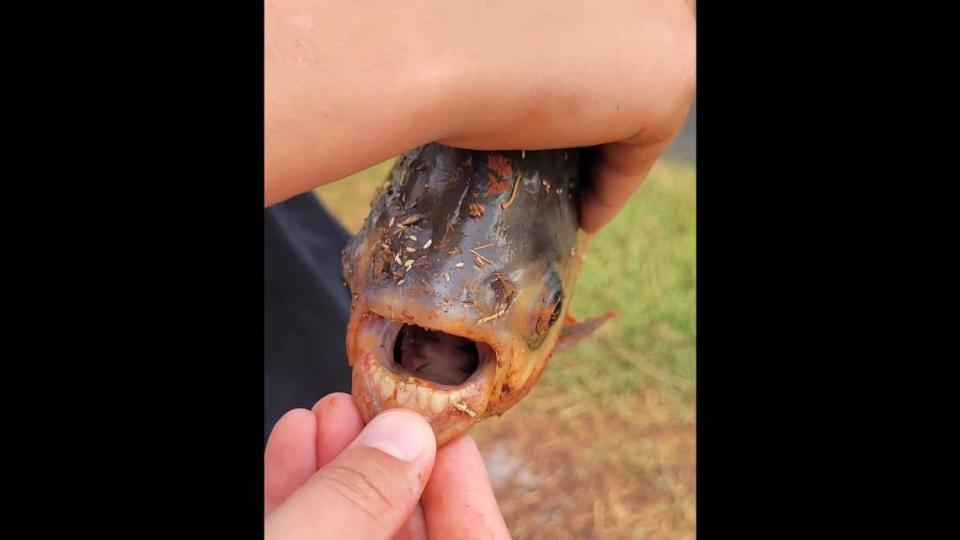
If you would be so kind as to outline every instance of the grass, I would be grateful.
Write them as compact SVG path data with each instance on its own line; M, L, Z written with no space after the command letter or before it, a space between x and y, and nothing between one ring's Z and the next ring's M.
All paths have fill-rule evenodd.
M542 379L527 398L500 418L487 420L472 431L484 452L501 508L515 538L693 538L695 529L694 485L695 457L694 419L696 330L695 323L696 244L695 169L691 166L662 160L617 218L595 237L573 295L571 310L579 319L614 310L620 315L588 339L552 359ZM351 232L361 227L376 187L383 182L392 163L387 162L317 190L318 196Z
M686 413L693 409L688 402L695 384L695 192L694 169L689 166L660 162L645 183L617 217L595 237L574 293L571 309L579 318L613 310L620 315L598 335L555 357L542 382L563 392L573 401L592 397L608 403L647 387L655 387L677 402L680 411Z

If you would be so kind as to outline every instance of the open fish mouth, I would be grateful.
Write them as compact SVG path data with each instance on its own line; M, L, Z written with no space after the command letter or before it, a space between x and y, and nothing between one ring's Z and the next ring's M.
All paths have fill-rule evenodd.
M359 388L364 395L359 397L373 409L365 412L372 416L388 408L403 407L416 410L430 421L438 437L456 424L472 419L479 420L486 410L497 367L497 352L489 344L424 326L392 320L370 311L359 322L355 344L359 360L354 367L354 389Z

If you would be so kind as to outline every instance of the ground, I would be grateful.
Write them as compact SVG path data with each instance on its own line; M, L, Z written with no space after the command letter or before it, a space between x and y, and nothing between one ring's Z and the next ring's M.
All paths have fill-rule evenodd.
M571 312L581 318L615 310L620 316L589 338L552 359L543 378L526 399L499 418L486 421L471 431L481 448L507 524L515 539L613 538L682 540L695 538L695 291L695 166L668 156L656 165L647 180L620 215L595 237L572 299ZM366 216L374 190L386 178L389 161L317 190L318 196L352 233L357 230Z

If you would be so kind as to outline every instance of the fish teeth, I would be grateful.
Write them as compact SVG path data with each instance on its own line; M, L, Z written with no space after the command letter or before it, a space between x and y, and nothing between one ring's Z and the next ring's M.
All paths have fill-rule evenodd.
M416 385L408 384L401 382L397 384L396 401L399 406L406 406L411 399L413 398L416 392ZM416 404L414 400L410 405Z
M416 400L418 408L422 411L426 411L429 405L431 391L428 387L422 386L417 386L416 388L417 400Z
M378 384L379 392L381 399L385 400L394 393L395 386L395 382L391 377L380 374L379 380Z
M448 392L435 391L430 398L430 408L433 413L438 414L444 410L447 406L448 402Z

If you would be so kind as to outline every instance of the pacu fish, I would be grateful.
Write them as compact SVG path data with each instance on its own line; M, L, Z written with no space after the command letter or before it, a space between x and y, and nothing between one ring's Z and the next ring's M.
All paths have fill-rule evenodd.
M539 379L551 355L592 332L613 314L576 324L567 314L573 288L585 256L589 235L579 228L578 211L579 193L588 170L586 149L531 151L473 151L429 143L400 156L374 200L364 226L343 251L344 280L353 297L347 335L347 351L352 371L352 395L366 422L387 408L404 407L416 410L429 420L440 446L463 433L485 417L502 414L525 396Z

